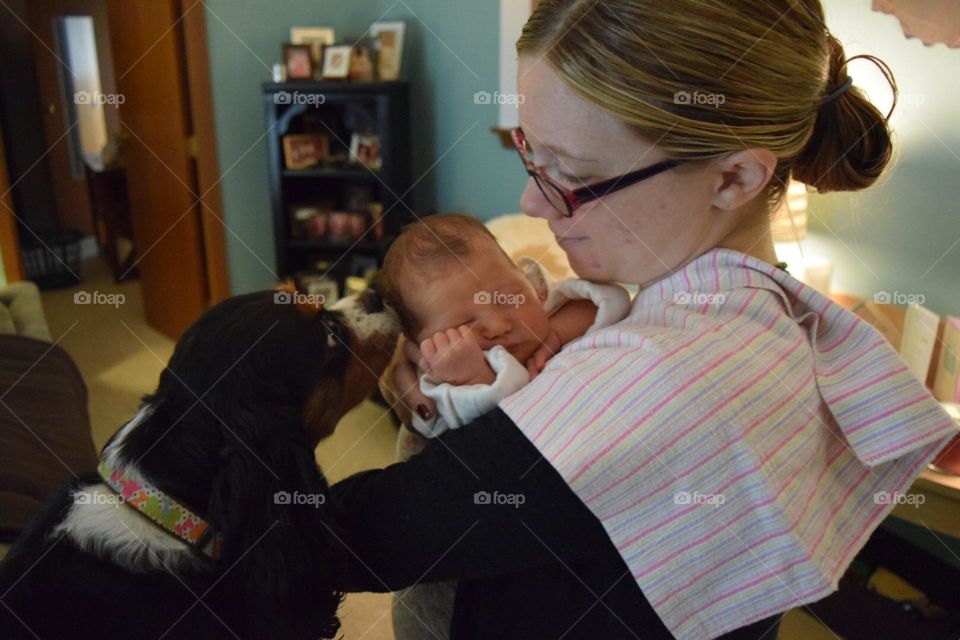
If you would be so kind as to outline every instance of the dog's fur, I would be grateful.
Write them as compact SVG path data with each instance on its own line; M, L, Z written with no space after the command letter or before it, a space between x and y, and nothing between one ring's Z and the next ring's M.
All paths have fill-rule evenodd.
M324 504L276 504L276 492L324 495L328 487L313 458L317 442L332 432L338 420L372 391L391 354L400 328L393 312L385 311L374 291L344 300L330 309L277 303L275 292L260 292L231 298L210 310L182 336L155 392L145 398L139 412L110 439L101 456L134 469L155 486L196 511L224 535L222 554L217 563L203 556L128 506L91 498L99 494L114 495L94 471L62 486L19 538L0 568L0 638L307 638L332 637L339 625L335 614L340 598L326 578L340 548L326 524Z

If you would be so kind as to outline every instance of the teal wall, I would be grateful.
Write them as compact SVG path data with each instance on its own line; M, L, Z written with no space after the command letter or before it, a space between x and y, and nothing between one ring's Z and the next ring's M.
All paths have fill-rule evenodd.
M498 90L498 11L495 1L407 0L401 3L384 0L358 0L348 3L325 0L273 0L269 2L237 2L233 0L207 0L207 22L220 167L224 174L222 185L232 291L238 293L273 286L275 257L273 247L263 112L260 99L260 83L270 78L268 67L281 59L281 43L288 40L290 26L333 26L338 38L361 34L377 19L406 19L407 25L404 65L412 82L413 177L420 180L413 194L415 212L462 210L483 218L519 210L518 199L526 178L514 153L502 147L490 128L496 125L497 107L473 104L474 92Z
M473 104L473 94L478 90L492 91L498 88L498 19L496 3L459 0L407 0L394 6L389 0L358 0L349 4L324 0L280 0L242 3L231 0L208 0L208 24L220 164L225 173L222 183L226 221L233 233L228 234L229 265L234 293L271 286L274 263L266 157L258 84L270 76L266 67L280 60L280 43L287 39L289 26L334 26L339 37L361 33L376 19L408 19L407 50L404 61L413 79L414 176L424 176L414 193L416 211L463 210L482 218L517 209L524 178L511 151L503 149L489 129L496 124L496 107ZM870 0L825 0L828 24L846 46L848 56L870 51L891 64L905 97L892 122L897 131L897 165L883 183L861 193L811 197L811 232L806 251L830 257L835 262L834 289L864 296L883 291L925 295L927 306L940 313L960 314L960 121L953 116L960 101L960 49L930 48L904 37L895 18L870 11ZM857 62L857 82L881 103L886 94L868 65Z

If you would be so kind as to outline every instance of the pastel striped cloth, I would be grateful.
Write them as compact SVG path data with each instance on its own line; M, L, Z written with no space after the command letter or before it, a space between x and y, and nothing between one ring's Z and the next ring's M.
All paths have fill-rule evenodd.
M860 547L957 428L876 329L774 266L729 249L714 249L638 293L628 319L568 344L534 381L500 405L600 520L649 601L672 633L681 640L704 640L830 594Z

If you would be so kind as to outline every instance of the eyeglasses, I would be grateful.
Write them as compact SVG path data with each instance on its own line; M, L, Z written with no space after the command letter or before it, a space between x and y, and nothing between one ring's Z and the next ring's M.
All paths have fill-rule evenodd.
M511 133L514 144L527 172L532 178L545 198L556 211L565 217L570 217L583 204L610 194L662 173L680 164L682 160L665 160L643 169L576 189L569 189L559 184L547 175L532 159L532 151L521 128L512 129Z

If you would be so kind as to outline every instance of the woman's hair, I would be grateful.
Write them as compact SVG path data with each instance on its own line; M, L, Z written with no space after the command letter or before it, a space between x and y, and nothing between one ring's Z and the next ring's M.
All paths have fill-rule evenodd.
M781 198L790 177L822 192L862 190L875 182L891 160L892 146L887 116L882 115L859 88L852 87L822 105L824 98L844 86L849 72L842 44L827 31L820 0L542 0L525 26L517 45L518 53L548 63L573 91L629 126L640 136L677 158L705 159L748 148L765 148L775 153L779 161L767 193L773 203ZM887 65L873 56L862 55L880 68L897 97L897 85Z
M403 293L404 288L411 285L410 276L419 278L418 284L425 284L445 274L445 269L452 263L471 257L478 248L478 242L488 241L510 260L488 228L477 219L458 213L447 213L427 216L404 227L385 255L383 267L378 275L378 284L384 301L398 312L405 334L413 340L421 329L421 321L406 303Z

